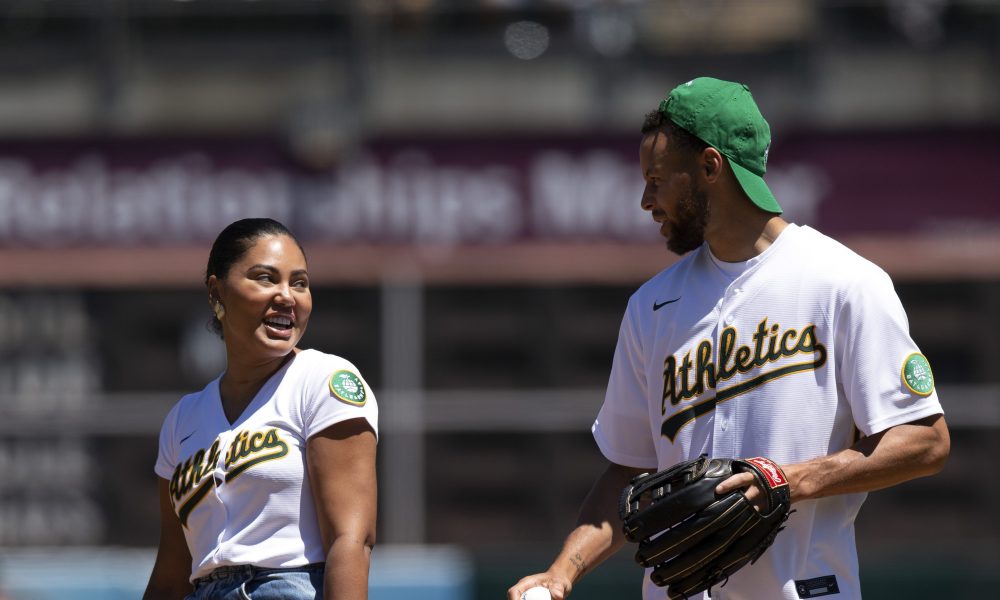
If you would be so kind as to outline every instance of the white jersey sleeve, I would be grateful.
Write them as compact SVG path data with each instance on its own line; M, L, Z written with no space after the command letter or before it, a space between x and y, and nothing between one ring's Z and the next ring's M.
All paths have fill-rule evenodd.
M891 427L943 412L935 390L929 364L910 336L907 317L889 276L882 270L873 266L860 275L849 291L841 310L835 359L844 393L850 405L856 426L866 435L872 435Z
M356 418L364 418L378 436L378 409L374 394L356 366L345 359L331 355L316 353L317 364L311 368L303 395L302 420L302 435L306 439L337 423Z
M604 456L613 463L636 468L657 469L657 454L651 426L650 405L647 399L648 392L645 375L645 355L634 308L637 299L634 294L630 301L621 325L605 399L602 407L592 427L592 432L599 448Z

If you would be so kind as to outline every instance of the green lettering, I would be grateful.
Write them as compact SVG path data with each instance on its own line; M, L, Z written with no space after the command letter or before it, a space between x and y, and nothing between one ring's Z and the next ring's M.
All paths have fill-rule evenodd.
M665 414L666 410L667 400L669 398L671 406L676 405L681 400L677 397L676 388L676 358L672 355L665 358L663 370L664 388L661 403L661 414Z
M233 440L228 451L226 456L225 467L227 470L238 461L241 456L240 443L246 435L246 432L240 432Z
M815 335L815 325L810 325L804 329L798 342L797 351L805 353L812 352L816 349L817 343Z
M202 472L208 474L214 470L218 462L220 453L219 451L220 447L220 443L218 439L216 439L210 449Z
M269 448L276 447L280 446L282 443L279 438L277 433L277 429L273 428L267 432L264 441L264 445Z
M768 343L767 362L774 362L781 358L782 354L777 348L779 325L776 324L771 327L771 335L769 336Z
M798 332L794 329L788 329L781 337L781 353L786 356L791 356L795 354L798 349L790 343L798 337Z
M697 349L696 364L696 381L694 389L695 395L701 395L707 389L714 389L716 385L716 368L712 361L712 343L708 340L704 340L699 345Z
M754 366L753 352L749 346L740 346L736 352L735 362L738 372L745 373L751 370Z
M681 399L687 399L693 397L690 385L690 372L692 367L692 363L690 357L690 352L685 354L685 355L678 370L678 377L681 387L681 391L680 395Z
M196 484L202 478L203 472L203 461L205 454L205 449L200 449L193 455L191 470L191 475L192 485Z
M753 364L757 366L763 366L767 362L763 355L763 341L767 334L767 320L765 317L758 325L756 330L752 337L754 344L754 357Z
M734 352L736 345L736 332L735 328L727 327L720 333L719 350L718 375L718 380L726 380L732 377L738 370L735 362L729 363L734 357Z
M175 502L180 500L183 494L180 491L180 481L182 470L182 465L178 464L175 469L170 481L169 490L171 496Z
M190 456L183 464L181 468L181 475L179 485L179 492L181 496L187 493L192 489L194 482L192 476L192 461Z

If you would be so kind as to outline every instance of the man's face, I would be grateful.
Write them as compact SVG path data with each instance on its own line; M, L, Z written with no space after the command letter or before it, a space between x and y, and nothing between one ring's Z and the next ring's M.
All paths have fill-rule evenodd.
M651 212L653 218L660 226L660 232L667 240L667 248L676 254L682 255L697 248L703 243L708 217L708 196L697 183L694 158L689 153L670 148L669 136L663 132L652 132L643 137L640 147L640 164L646 184L641 201L642 208Z

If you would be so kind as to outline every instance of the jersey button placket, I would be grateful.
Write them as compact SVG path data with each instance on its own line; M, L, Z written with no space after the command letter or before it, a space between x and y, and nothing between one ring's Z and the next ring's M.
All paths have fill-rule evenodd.
M232 432L228 431L219 435L220 445L220 455L214 470L215 484L216 482L215 491L220 498L220 503L222 500L222 488L224 484L226 475L225 466L226 457L231 442Z
M714 423L713 450L716 456L733 456L734 447L733 440L731 415L728 406L724 403L716 406L714 417ZM736 320L734 312L742 291L740 287L730 287L720 308L721 320L719 330L733 326ZM718 393L719 388L725 388L726 382L719 382L714 392ZM718 360L718 347L716 347L716 360ZM718 345L718 335L716 339Z
M735 319L733 310L740 293L740 288L730 288L727 293L722 307L723 323L726 326L731 326Z
M730 411L726 410L725 404L716 408L715 423L715 431L713 447L716 456L735 456L736 445L734 442L735 438L733 430L733 424Z
M226 457L229 452L234 435L233 429L223 433L220 437L222 441L222 448L215 472L216 482L215 492L221 505L221 510L224 524L219 533L217 540L217 544L216 555L221 554L225 544L230 534L231 525L230 520L231 516L227 502L227 498L231 492L230 488L225 484L226 470Z

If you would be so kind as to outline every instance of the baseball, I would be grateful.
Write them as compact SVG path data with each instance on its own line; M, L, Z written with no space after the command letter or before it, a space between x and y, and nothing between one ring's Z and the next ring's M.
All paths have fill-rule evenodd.
M547 588L539 586L538 587L534 587L527 590L521 595L521 600L551 600L551 596Z

